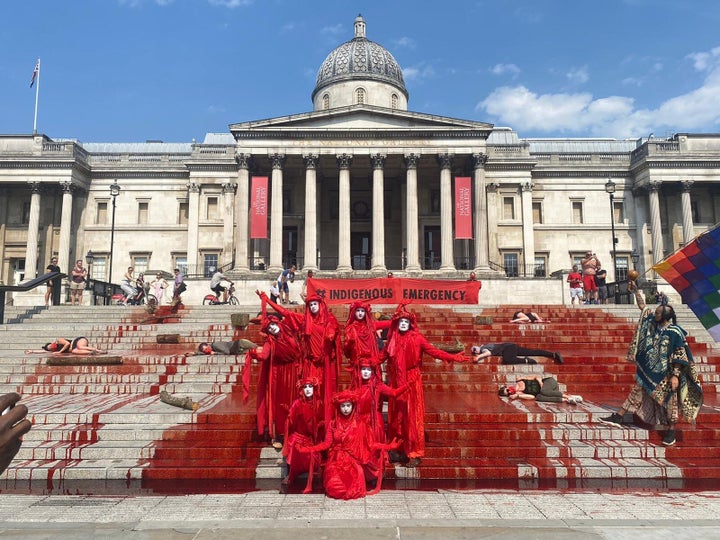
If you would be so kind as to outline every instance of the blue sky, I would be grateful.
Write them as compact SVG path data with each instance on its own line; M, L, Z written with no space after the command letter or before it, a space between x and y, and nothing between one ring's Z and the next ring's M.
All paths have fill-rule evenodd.
M353 19L361 12L367 22L367 37L389 49L404 71L410 110L513 127L521 137L601 137L632 138L669 135L678 132L720 132L720 2L709 0L450 0L443 2L420 0L81 0L4 0L0 45L0 134L32 133L35 91L28 86L37 57L42 58L38 131L54 138L75 138L85 142L119 142L157 139L172 142L202 141L206 132L223 132L232 123L307 112L318 68L331 50L353 37Z

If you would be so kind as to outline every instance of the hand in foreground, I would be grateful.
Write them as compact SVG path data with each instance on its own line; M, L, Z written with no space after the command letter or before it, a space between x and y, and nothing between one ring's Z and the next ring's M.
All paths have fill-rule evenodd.
M20 449L22 441L21 437L31 429L31 422L25 418L28 411L25 405L16 405L21 398L19 394L15 393L9 393L0 396L0 411L2 414L0 417L0 473L4 472Z

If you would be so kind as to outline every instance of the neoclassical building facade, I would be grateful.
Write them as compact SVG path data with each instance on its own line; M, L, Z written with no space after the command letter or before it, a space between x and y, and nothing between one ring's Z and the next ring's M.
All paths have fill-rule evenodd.
M0 282L11 285L41 273L55 254L63 271L92 251L92 277L117 282L130 264L138 271L182 268L187 275L206 276L214 267L225 268L240 280L270 280L290 264L328 276L379 276L391 271L399 275L464 278L473 270L481 279L543 278L569 269L589 250L597 253L612 279L622 279L635 258L641 272L719 221L720 134L679 133L670 137L633 140L524 138L511 128L408 110L409 95L399 65L386 49L366 37L365 20L359 16L354 23L354 38L333 50L321 65L312 94L313 111L294 115L231 124L227 133L208 133L201 143L86 143L39 134L0 136ZM457 238L454 187L458 178L471 178L472 238ZM267 237L252 238L253 178L268 178Z

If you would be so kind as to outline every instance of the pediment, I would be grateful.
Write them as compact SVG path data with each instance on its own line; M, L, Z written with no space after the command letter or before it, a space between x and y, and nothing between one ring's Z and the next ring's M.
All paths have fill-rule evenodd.
M356 105L322 111L315 111L301 114L233 124L229 126L231 132L235 133L287 131L351 131L366 131L370 130L385 131L448 131L477 132L478 136L487 135L493 128L492 124L406 111L395 110L379 107Z

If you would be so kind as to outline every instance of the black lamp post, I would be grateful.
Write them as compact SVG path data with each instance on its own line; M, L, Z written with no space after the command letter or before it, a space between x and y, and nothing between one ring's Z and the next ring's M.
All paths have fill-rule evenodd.
M93 293L93 298L92 303L94 304L96 303L95 298L95 291L94 286L91 282L91 278L92 266L94 259L94 255L90 249L87 253L85 259L87 267L87 274L86 289L91 289L92 287Z
M114 241L115 223L116 203L116 199L120 192L121 188L116 179L110 187L110 194L112 198L111 234L109 260L109 273L108 282L109 282L107 294L108 300L108 304L110 303L110 299L112 295L112 279L113 261Z
M617 282L617 264L616 249L618 240L615 235L614 208L614 193L617 185L609 178L605 185L605 191L609 194L611 215L612 246L612 253L614 274L613 277Z
M631 254L631 259L633 263L633 268L637 270L637 265L639 261L640 257L640 256L637 251L633 250Z
M94 255L90 249L86 254L85 259L88 270L88 279L90 279L91 273L92 265L94 261Z

